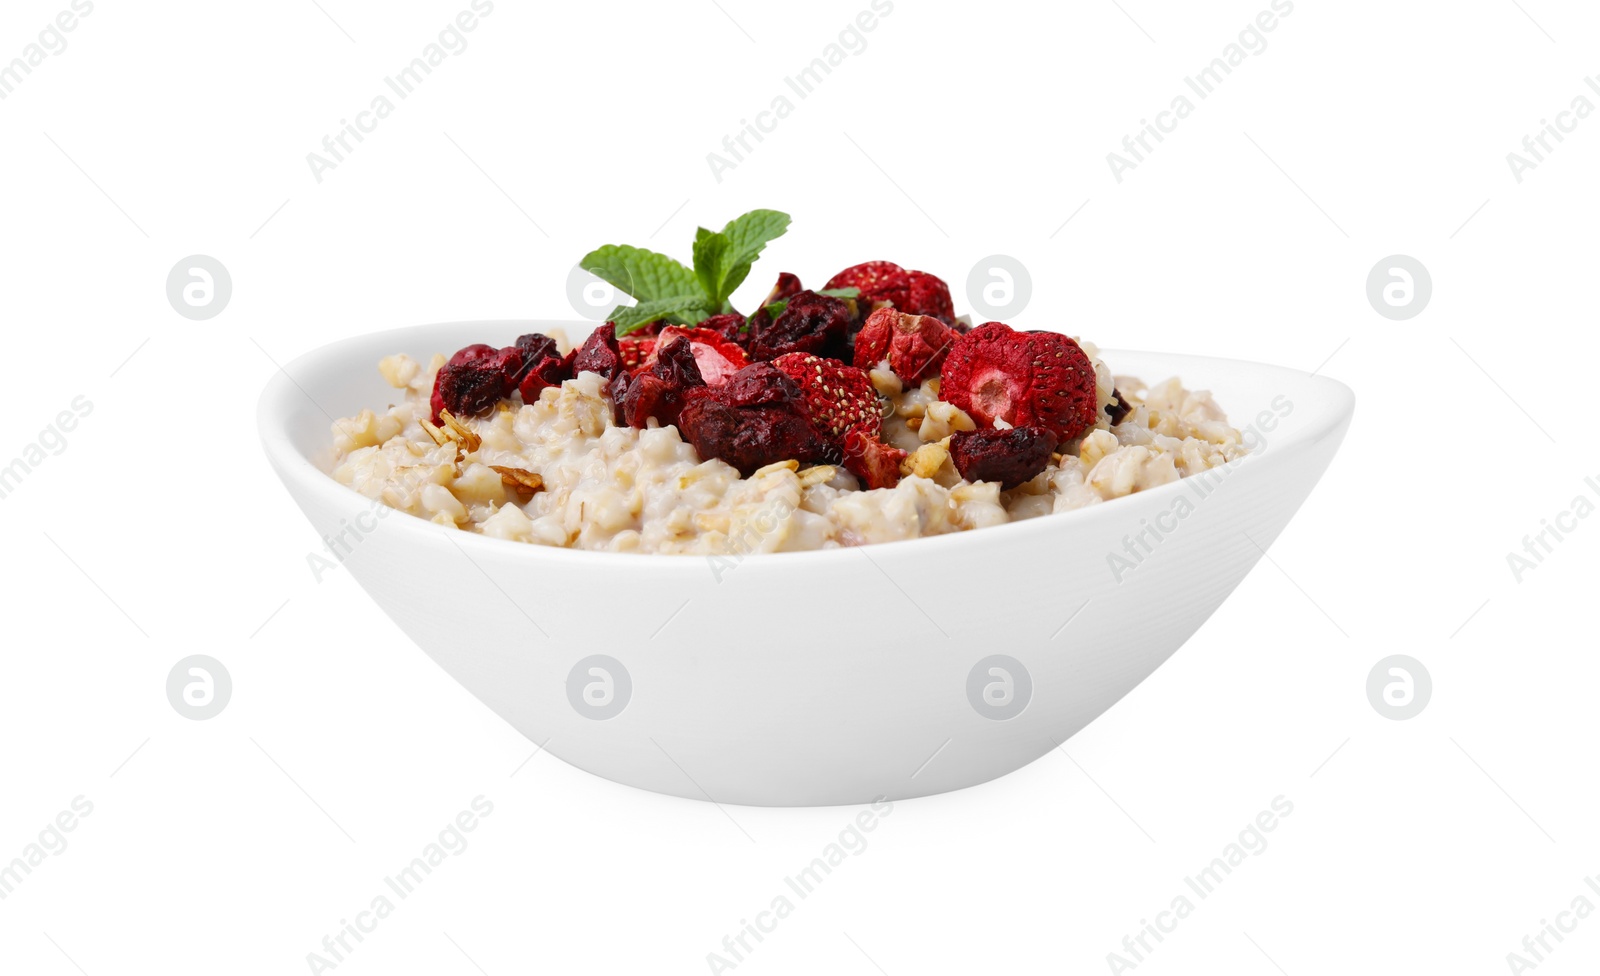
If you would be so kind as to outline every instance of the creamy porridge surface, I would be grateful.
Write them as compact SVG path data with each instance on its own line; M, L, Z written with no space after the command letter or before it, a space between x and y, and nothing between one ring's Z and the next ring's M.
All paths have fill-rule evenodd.
M618 426L603 376L587 371L541 391L533 403L507 398L486 415L458 421L473 434L466 445L448 440L441 445L426 427L435 375L446 359L439 354L426 365L401 354L382 359L377 369L403 396L383 411L365 410L334 422L332 477L371 499L444 526L525 543L620 552L736 555L853 546L969 530L1088 506L1197 474L1245 455L1243 438L1207 392L1186 390L1176 378L1151 386L1129 376L1113 377L1091 344L1079 342L1094 366L1102 406L1118 391L1131 409L1114 427L1105 412L1095 429L1059 447L1042 473L1009 492L992 482L967 483L956 470L947 449L952 432L974 429L972 417L938 397L937 378L909 388L883 363L869 375L884 404L883 442L908 452L898 486L865 490L845 467L784 462L765 466L746 478L723 460L702 460L674 426ZM536 473L543 487L527 492L506 471Z

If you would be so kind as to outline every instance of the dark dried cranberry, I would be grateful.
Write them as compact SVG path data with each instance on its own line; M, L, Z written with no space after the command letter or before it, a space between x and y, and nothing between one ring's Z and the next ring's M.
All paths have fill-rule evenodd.
M711 316L699 323L697 327L713 330L726 339L742 347L747 345L749 338L746 318L742 314L735 312Z
M646 428L648 419L653 416L661 425L677 425L685 396L689 390L705 386L694 356L693 345L688 339L679 337L658 351L650 368L628 379L620 401L622 418L628 425L641 429Z
M523 376L518 386L524 403L533 403L538 400L540 392L545 388L557 386L574 376L573 366L577 352L573 349L564 356L553 354L537 360L525 360Z
M485 413L514 390L522 363L522 355L516 347L498 349L482 344L474 344L459 350L438 372L431 398L433 421L438 423L441 409L463 418Z
M788 272L781 272L773 288L763 302L763 306L769 305L777 301L790 299L804 290L801 280L798 276Z
M518 378L518 388L525 403L531 403L536 401L541 390L547 387L554 386L571 377L571 364L575 354L562 355L555 340L538 333L532 333L519 336L513 345L522 355L521 371Z
M786 301L804 290L800 278L790 272L781 272L773 287L757 309L749 318L745 333L747 339L761 329L771 325L772 319L767 307L778 301Z
M841 463L840 451L817 433L806 413L799 387L783 373L766 363L753 363L720 387L690 390L680 411L679 428L704 459L718 458L738 469L744 477L771 463L791 459L805 463Z
M841 300L807 291L802 291L789 299L783 312L772 322L753 327L749 348L752 359L770 360L790 352L803 352L831 358L846 358L847 340L853 317L850 305Z
M618 426L628 426L624 405L629 391L634 381L634 376L625 369L618 369L615 374L605 383L605 389L611 403L613 415L613 422Z
M680 418L682 427L687 429L689 441L704 458L717 458L733 466L746 478L766 465L790 459L806 463L840 463L839 451L820 438L806 419L790 409L779 407L734 408L722 403L713 394L694 398L683 407Z
M752 364L736 372L723 389L723 399L732 406L748 407L788 403L802 403L804 398L803 391L789 376L770 364L765 362Z
M954 466L967 481L999 482L1004 490L1010 490L1030 480L1045 470L1058 443L1057 435L1048 428L1040 426L1026 426L1009 429L985 429L970 431L959 431L952 435L949 450Z
M1132 406L1120 392L1114 388L1113 393L1114 400L1104 408L1112 426L1119 424L1132 412Z
M607 322L592 333L578 351L573 364L574 375L583 372L595 372L609 379L623 371L623 357L616 336L614 323Z
M518 337L513 345L523 354L525 363L536 363L545 358L553 356L559 358L561 355L555 340L538 333L530 333Z

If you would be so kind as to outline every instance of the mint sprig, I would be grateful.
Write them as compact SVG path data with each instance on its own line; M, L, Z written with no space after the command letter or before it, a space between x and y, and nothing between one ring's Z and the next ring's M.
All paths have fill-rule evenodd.
M699 227L693 247L693 270L670 257L649 250L625 245L606 245L589 253L580 262L580 266L638 302L634 306L619 305L610 315L619 338L661 318L680 324L695 324L712 315L732 312L731 295L747 277L753 264L768 243L785 233L792 219L786 214L771 210L754 210L732 220L718 233Z

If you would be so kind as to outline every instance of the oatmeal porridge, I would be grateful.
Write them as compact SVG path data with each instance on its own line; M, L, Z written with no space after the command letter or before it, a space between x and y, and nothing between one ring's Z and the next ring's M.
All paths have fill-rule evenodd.
M607 378L591 371L543 388L531 402L501 399L486 415L455 419L466 435L431 423L430 397L445 356L424 364L397 354L377 364L384 378L404 395L385 411L367 410L334 423L334 478L372 499L444 526L541 545L649 553L746 554L857 545L974 529L1091 505L1185 477L1244 456L1243 440L1208 393L1185 390L1175 378L1151 387L1132 377L1112 377L1090 344L1080 344L1095 366L1097 399L1124 403L1118 422L1106 411L1083 436L1050 452L1043 470L1006 491L1001 481L964 479L951 457L951 436L977 428L970 414L940 398L938 379L907 385L882 362L867 374L883 406L882 443L904 454L895 485L870 488L844 465L780 459L743 475L731 463L701 457L675 426L649 421L640 429L616 421Z
M854 546L971 530L1088 506L1191 476L1245 456L1245 442L1208 393L1114 374L1093 345L1055 332L1024 331L956 316L948 285L934 275L881 260L850 266L813 291L785 272L748 317L734 310L730 297L766 244L788 230L788 215L758 209L696 237L692 269L663 254L623 245L605 245L584 257L579 266L635 299L586 337L528 334L503 347L477 343L425 363L394 354L377 365L400 402L335 422L333 477L367 497L446 527L532 544L619 552L735 555Z

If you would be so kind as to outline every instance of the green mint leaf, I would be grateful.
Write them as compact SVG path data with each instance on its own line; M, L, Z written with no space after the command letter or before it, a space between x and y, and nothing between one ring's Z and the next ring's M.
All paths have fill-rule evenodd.
M633 306L619 306L610 313L609 319L614 323L616 335L620 338L652 322L666 318L682 324L696 324L712 314L712 304L707 297L696 292L642 302Z
M783 235L787 230L791 221L789 215L777 211L757 209L731 220L722 231L732 245L730 267L753 263L768 243Z
M698 296L701 288L697 275L673 258L651 251L626 245L605 245L589 253L579 262L582 268L640 302L644 303L690 295Z
M762 311L766 312L770 320L775 320L782 315L786 308L788 303L788 299L779 299L763 307Z
M848 288L828 289L824 289L817 292L817 294L841 299L858 299L860 296L860 290L856 287L846 287Z
M718 287L712 296L718 303L719 311L732 311L730 300L732 294L747 277L753 263L769 242L783 235L791 222L789 215L774 210L753 210L730 221L719 234L727 240L727 249L722 252Z
M731 289L724 291L723 286L727 271L726 261L732 245L725 234L710 231L702 227L698 229L693 247L693 258L695 273L706 296L720 309Z

